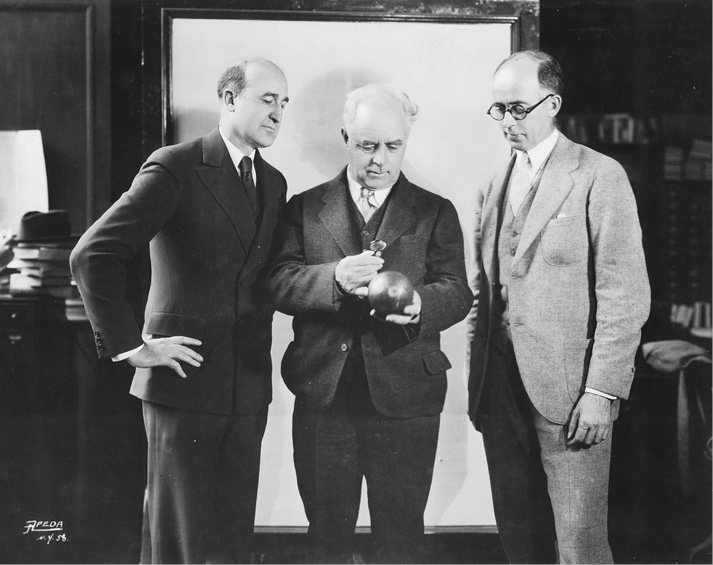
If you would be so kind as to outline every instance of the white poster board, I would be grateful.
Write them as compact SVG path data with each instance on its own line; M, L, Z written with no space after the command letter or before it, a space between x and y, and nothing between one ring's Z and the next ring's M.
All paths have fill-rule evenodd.
M48 212L48 200L47 179L41 132L37 130L23 130L19 131L0 131L0 234L11 232L16 235L21 218L28 211Z
M490 81L496 66L511 53L512 23L443 23L408 21L319 21L264 19L176 18L172 20L170 66L170 114L174 143L205 135L217 125L220 108L215 86L223 70L236 60L260 55L278 63L287 75L290 99L276 143L261 154L288 178L289 196L333 178L348 160L340 135L342 107L346 93L369 82L390 82L400 85L420 108L420 116L411 133L402 171L410 181L450 199L457 208L464 231L468 255L476 185L488 179L497 163L507 158L509 150L496 125L485 113L490 104ZM480 435L475 432L466 415L465 331L463 322L442 334L443 348L454 366L449 372L449 389L442 418L433 484L425 518L427 528L461 530L495 525L486 463ZM293 397L281 381L279 370L282 354L292 338L291 318L278 313L275 320L273 354L275 390L264 441L256 527L289 528L308 525L297 489L292 458L291 421ZM364 495L358 525L368 525L368 510Z

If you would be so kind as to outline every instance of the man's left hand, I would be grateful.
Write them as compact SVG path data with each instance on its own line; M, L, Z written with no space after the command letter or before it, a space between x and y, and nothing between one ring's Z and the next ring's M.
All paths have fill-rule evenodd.
M405 307L402 314L388 314L382 319L387 322L402 325L416 324L420 321L421 305L421 299L419 294L414 290L413 302ZM371 316L375 316L376 312L372 309Z
M572 413L568 429L567 442L568 446L581 445L589 447L605 441L608 437L612 428L611 413L611 401L601 396L587 392L585 392L576 405Z

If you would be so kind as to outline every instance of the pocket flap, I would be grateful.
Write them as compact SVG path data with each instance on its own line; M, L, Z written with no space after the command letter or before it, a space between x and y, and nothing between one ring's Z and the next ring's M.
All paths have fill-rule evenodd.
M145 333L161 336L184 336L202 340L204 336L205 328L205 318L165 312L153 312L145 329Z
M435 375L444 372L452 367L450 362L444 352L438 350L429 353L423 356L423 360L426 370L429 375Z

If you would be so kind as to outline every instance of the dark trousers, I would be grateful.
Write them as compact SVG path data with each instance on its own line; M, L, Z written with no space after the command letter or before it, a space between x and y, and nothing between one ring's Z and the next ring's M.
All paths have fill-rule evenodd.
M224 416L180 409L143 402L144 419L148 442L148 507L150 526L152 563L241 563L250 562L261 447L267 419L267 408L257 414Z
M489 372L479 419L489 468L496 520L502 543L510 563L613 563L607 537L608 485L611 439L586 449L566 445L566 427L546 420L532 405L523 386L511 342L506 354L491 349Z
M541 462L539 443L531 414L531 404L522 383L511 343L506 354L491 348L487 378L478 417L487 459L496 520L500 539L510 563L556 563L556 534L553 513L547 487L547 478Z
M440 421L439 415L400 420L385 418L378 414L370 401L366 379L362 378L342 380L334 402L327 412L314 412L297 399L293 419L294 456L298 485L309 523L309 563L353 563L353 538L359 510L362 480L366 478L374 557L378 563L425 563L423 515L431 485Z

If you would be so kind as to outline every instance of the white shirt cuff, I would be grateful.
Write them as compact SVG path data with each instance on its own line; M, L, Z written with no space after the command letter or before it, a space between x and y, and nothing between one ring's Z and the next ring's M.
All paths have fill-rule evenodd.
M143 346L143 345L140 346L132 350L116 355L111 358L113 362L118 362L124 360L138 352Z
M585 392L588 392L596 395L601 396L610 400L616 400L617 397L611 395L597 390L589 387L585 387Z

